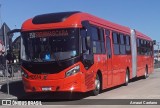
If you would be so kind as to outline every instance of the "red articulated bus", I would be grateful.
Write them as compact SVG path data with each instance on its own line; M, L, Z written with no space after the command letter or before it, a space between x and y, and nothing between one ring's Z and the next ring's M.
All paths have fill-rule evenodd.
M133 29L113 23L111 22L86 13L80 12L68 12L54 13L39 15L25 21L22 26L21 31L22 38L21 39L21 49L22 71L23 80L24 88L26 92L53 92L57 91L78 92L82 92L93 91L93 95L98 95L101 90L115 86L123 84L128 85L129 80L137 77L144 76L145 79L153 72L153 62L154 58L153 53L153 42L151 38Z

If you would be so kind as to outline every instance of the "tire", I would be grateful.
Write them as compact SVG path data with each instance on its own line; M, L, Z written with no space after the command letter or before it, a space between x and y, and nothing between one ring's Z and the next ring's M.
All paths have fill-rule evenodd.
M127 68L126 73L125 80L125 84L123 85L128 86L129 80L129 72Z
M147 79L149 77L148 72L148 68L146 66L145 70L144 79Z
M93 91L93 95L96 96L100 93L101 87L101 83L99 75L97 73L95 81L95 89Z

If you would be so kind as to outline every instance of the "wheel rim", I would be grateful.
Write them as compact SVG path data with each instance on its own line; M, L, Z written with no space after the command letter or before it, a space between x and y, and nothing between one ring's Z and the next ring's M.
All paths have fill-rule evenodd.
M129 80L128 77L128 72L126 75L126 82L127 84Z
M147 72L145 72L145 77L147 77Z
M100 82L98 77L97 75L95 82L95 87L96 91L99 91L100 87Z
M146 69L145 73L145 77L147 77L148 76L147 69Z

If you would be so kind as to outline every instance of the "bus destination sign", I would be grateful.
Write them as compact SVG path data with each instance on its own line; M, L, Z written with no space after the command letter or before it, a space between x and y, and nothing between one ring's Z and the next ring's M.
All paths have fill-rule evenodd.
M41 37L45 37L58 36L68 36L69 35L68 30L54 30L50 31L43 31L33 32L29 33L29 37L32 38Z

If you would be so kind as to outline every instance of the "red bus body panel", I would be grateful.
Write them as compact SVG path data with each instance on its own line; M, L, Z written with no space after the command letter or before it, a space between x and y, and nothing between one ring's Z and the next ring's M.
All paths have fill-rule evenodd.
M42 92L42 87L50 87L53 89L50 91L71 91L71 88L74 87L74 92L86 92L94 89L94 81L96 77L97 72L101 70L102 78L102 89L110 88L111 87L125 83L126 69L128 67L130 71L130 80L132 77L132 59L131 55L114 55L113 50L112 35L111 37L112 32L110 34L111 43L112 55L112 59L109 61L106 54L94 54L94 64L87 70L86 70L81 62L79 62L68 68L56 74L48 74L46 80L38 79L40 80L34 80L28 79L23 77L23 81L25 90L27 92ZM116 24L94 16L87 13L77 13L73 15L72 15L62 22L45 24L37 24L37 25L32 23L32 18L24 22L21 29L23 31L44 30L62 28L80 28L82 27L81 22L87 20L92 24L106 29L109 29L110 31L115 31L130 35L130 28ZM153 72L153 57L149 56L139 56L138 54L137 59L137 76L140 76L144 75L146 63L147 65L148 63L149 73ZM70 69L76 65L80 65L80 72L72 76L70 76L66 78L65 76L65 72ZM136 32L136 36L151 41L151 38L137 31ZM22 66L22 68L29 76L33 74L24 68ZM41 75L42 78L45 75ZM105 35L105 39L106 41L106 37Z

